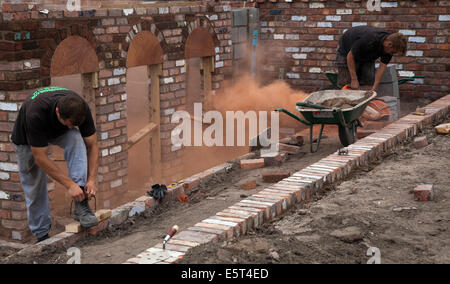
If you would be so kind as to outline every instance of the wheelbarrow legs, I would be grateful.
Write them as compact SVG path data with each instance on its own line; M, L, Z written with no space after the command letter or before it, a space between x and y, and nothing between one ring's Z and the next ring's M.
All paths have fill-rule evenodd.
M316 143L314 143L313 132L313 126L315 125L310 125L310 152L313 153L317 152L318 148L320 144L324 127L324 124L321 124L321 127L319 135L317 139Z
M342 125L338 125L339 129L339 136L341 143L344 147L346 147L351 144L352 144L357 141L357 128L358 126L362 126L360 121L359 120L355 120L345 126Z

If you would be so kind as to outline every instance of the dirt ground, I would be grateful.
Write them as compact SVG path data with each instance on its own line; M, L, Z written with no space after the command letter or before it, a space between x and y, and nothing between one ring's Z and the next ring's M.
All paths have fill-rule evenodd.
M367 168L359 171L351 178L324 192L314 201L299 205L287 214L242 238L230 243L210 244L195 248L186 254L180 263L237 263L241 264L254 263L367 263L373 254L368 254L368 249L374 247L378 249L381 263L450 263L450 173L449 169L450 153L450 136L437 135L432 127L420 134L427 136L429 146L416 150L412 143L404 145L390 155ZM412 191L416 185L425 182L433 183L435 194L434 201L421 202L414 201ZM445 120L450 123L450 116Z
M324 137L317 153L309 154L309 143L304 145L300 154L289 156L288 160L279 167L267 167L260 169L243 171L236 169L229 173L215 176L213 180L201 185L198 191L190 195L190 204L173 203L167 204L156 211L131 218L125 223L117 227L105 231L96 236L92 236L73 245L81 250L81 263L122 263L147 249L161 242L168 230L175 224L179 225L181 230L185 229L203 220L251 195L262 190L270 184L262 182L261 172L269 168L289 170L293 173L319 160L342 147L339 141L336 126L327 126L324 133ZM281 249L283 245L289 252L293 242L300 245L291 262L309 262L305 255L317 255L317 262L338 257L339 253L326 251L326 247L336 243L341 248L348 246L352 247L356 244L361 245L360 261L366 261L365 251L367 247L359 242L342 244L334 238L303 233L297 235L297 231L292 231L293 226L298 227L299 232L308 232L319 228L321 223L326 227L334 228L338 222L344 223L347 227L355 225L365 233L368 227L372 233L376 233L376 223L371 224L374 210L366 210L359 218L367 223L358 219L342 218L347 215L352 216L349 212L342 216L346 199L358 196L365 200L365 189L351 196L343 195L341 200L342 206L330 202L329 207L321 207L327 198L334 199L334 192L318 203L302 204L298 213L294 212L275 223L263 228L234 244L229 244L218 252L212 252L217 249L217 245L194 250L183 261L205 263L236 262L236 256L238 263L255 262L268 262L273 261L262 254L258 257L258 250ZM11 258L8 263L68 263L67 248L50 248L37 255ZM250 251L253 256L247 259L232 251L247 244ZM252 190L245 191L239 188L239 182L255 180L258 186ZM0 263L5 262L5 256L12 254L16 250L0 246ZM303 238L314 240L320 240L320 246L314 250L312 244L307 246ZM421 105L425 103L411 103L409 107L404 110L402 115L415 109L416 105ZM330 212L337 211L334 215L320 217L324 209ZM435 182L438 193L442 192L442 183ZM372 194L378 198L387 198L378 193L374 188ZM214 258L217 253L226 255L225 259ZM395 216L400 216L407 213L397 211ZM413 165L407 159L405 163L409 167ZM299 213L303 223L297 223ZM401 151L392 157L401 157ZM420 210L416 210L410 214L417 214ZM317 218L322 221L312 222ZM294 258L299 255L302 260ZM446 164L443 158L439 161ZM383 256L383 248L380 244ZM278 254L283 255L282 250Z
M174 202L161 207L155 212L148 213L144 215L132 217L123 224L113 229L109 229L96 236L90 236L86 239L73 245L81 250L81 263L122 263L149 248L161 242L170 228L176 224L183 230L205 219L251 195L260 191L271 184L262 182L261 172L268 169L279 169L288 170L293 173L327 156L341 147L337 133L337 126L330 125L325 128L319 151L313 154L309 153L309 144L303 145L301 154L289 155L288 160L280 166L267 167L251 170L240 170L238 166L227 174L217 175L206 184L201 184L198 190L190 195L190 204L185 204ZM66 254L68 248L55 249L51 248L37 255L22 257L16 257L7 261L11 263L66 263L69 258ZM256 180L257 188L250 190L244 190L239 187L240 182Z

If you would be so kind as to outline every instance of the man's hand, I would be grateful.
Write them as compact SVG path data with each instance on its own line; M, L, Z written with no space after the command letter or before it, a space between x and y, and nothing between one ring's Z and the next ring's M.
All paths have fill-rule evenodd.
M68 191L70 195L73 199L75 201L80 202L84 200L85 198L85 194L83 190L76 184L74 183L68 190Z
M355 90L359 90L360 88L358 80L352 80L351 83L350 88L351 86L351 89Z
M89 199L95 196L96 194L97 188L96 190L95 182L91 181L88 181L85 186L86 194L87 194Z

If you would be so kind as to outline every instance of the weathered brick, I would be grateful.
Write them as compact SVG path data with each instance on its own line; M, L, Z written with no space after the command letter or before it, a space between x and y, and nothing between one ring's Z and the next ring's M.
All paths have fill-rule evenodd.
M434 197L433 186L433 184L431 183L423 183L425 184L420 184L416 186L417 187L413 190L414 196L414 200L417 201L432 201Z
M427 137L425 136L421 136L423 137L418 137L414 139L414 145L416 149L419 149L424 147L428 145Z
M265 170L267 171L263 171L261 175L264 182L271 183L275 183L281 180L290 176L291 174L291 172L289 171L275 170Z
M244 190L248 190L255 189L257 186L256 181L252 180L252 181L241 182L239 185L240 188Z

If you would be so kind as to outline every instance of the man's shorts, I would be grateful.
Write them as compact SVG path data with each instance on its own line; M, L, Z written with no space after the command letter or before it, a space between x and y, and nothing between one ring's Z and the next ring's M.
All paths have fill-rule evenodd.
M367 85L373 85L374 83L376 70L375 69L375 61L369 61L361 62L355 61L356 68L356 72L358 80L360 86ZM335 62L335 66L338 71L338 80L337 84L340 89L345 85L351 85L351 78L347 63L347 59L339 53L337 53L336 61Z

